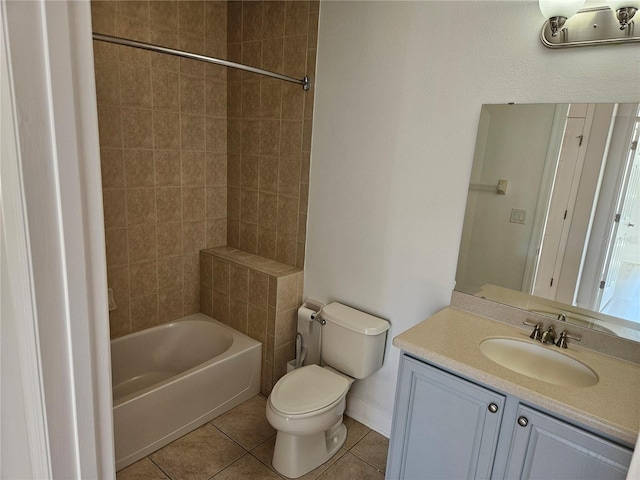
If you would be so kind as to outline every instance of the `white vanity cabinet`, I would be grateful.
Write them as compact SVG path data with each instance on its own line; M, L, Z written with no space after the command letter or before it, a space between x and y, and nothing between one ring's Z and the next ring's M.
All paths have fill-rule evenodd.
M624 479L631 459L631 450L562 420L541 412L521 402L518 398L493 391L407 355L403 355L400 368L386 478L415 480L430 479L496 478L557 479Z

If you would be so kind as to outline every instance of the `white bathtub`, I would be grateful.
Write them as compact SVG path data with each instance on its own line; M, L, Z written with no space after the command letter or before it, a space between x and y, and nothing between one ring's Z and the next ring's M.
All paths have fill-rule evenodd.
M116 470L121 469L225 412L259 393L262 349L260 343L203 314L198 313L183 318L177 321L112 340L111 344Z

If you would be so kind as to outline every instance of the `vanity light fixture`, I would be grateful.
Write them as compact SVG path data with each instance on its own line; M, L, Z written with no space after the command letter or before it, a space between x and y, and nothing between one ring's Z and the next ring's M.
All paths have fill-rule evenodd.
M584 0L539 0L539 8L547 20L543 25L540 37L542 43L549 48L559 48L601 45L621 43L640 42L640 29L636 34L633 17L640 7L640 0L607 0L609 6L602 6L580 9L585 4Z
M640 7L640 0L608 0L607 2L610 8L615 12L620 25L620 30L625 30L628 26L633 25L632 19L637 11Z
M549 26L553 37L556 37L560 31L562 31L567 19L575 15L584 4L586 0L539 0L539 7L542 13L548 20Z

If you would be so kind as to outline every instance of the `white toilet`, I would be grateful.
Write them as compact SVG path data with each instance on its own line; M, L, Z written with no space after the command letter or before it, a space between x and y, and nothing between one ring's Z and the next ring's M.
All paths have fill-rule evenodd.
M322 326L321 354L324 367L310 365L299 368L287 374L276 383L267 402L266 415L269 422L277 431L272 467L289 478L298 478L325 462L335 454L345 442L347 430L343 422L347 391L354 380L366 378L382 366L387 331L390 327L389 322L335 302L323 307L320 316L327 323Z

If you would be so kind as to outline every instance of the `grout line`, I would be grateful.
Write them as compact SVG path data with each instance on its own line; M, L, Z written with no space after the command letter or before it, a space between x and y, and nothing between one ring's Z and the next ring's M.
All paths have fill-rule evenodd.
M154 465L165 475L166 475L169 480L173 480L171 476L157 463L151 458L151 454L144 458L148 458L150 462Z
M368 460L358 455L357 452L352 451L358 444L364 440L367 436L373 432L375 432L375 431L371 429L347 451L351 453L357 458L361 460L383 474L386 474L386 472L380 469ZM388 456L388 451L387 453L387 458Z
M280 474L274 469L272 465L267 464L254 455L253 453L249 452L250 455L259 462L273 472L280 477Z
M208 480L213 480L215 477L231 467L249 454L249 452L245 451L246 452L237 459L217 472L207 479Z

